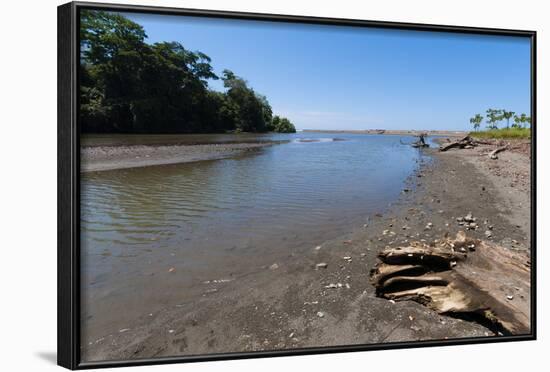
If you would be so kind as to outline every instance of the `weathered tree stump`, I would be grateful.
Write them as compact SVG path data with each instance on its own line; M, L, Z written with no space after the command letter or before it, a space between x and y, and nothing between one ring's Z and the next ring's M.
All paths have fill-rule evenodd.
M513 252L506 248L490 242L467 238L465 233L460 231L455 239L445 238L431 245L414 241L409 246L394 248L388 247L379 254L380 261L371 272L371 280L379 296L394 300L414 300L442 314L457 315L470 315L480 323L488 324L495 329L508 334L526 334L530 332L530 260L527 253Z

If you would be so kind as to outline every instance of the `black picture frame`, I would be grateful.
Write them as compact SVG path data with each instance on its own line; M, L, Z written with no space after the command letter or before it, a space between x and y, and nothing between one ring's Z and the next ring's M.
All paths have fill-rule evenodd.
M536 340L536 250L536 131L537 127L536 104L536 31L531 31L442 25L344 19L206 10L80 2L71 2L58 7L58 252L58 284L57 353L59 365L71 369L130 366L220 360L313 354L452 345L459 345L531 340ZM247 352L115 361L81 362L80 357L80 197L79 191L80 186L80 130L78 120L79 105L78 101L79 31L79 13L80 9L89 9L217 18L282 22L324 25L341 25L359 27L423 31L433 31L449 33L512 36L521 36L529 38L531 43L531 114L532 118L531 177L531 333L526 335L500 337L470 338L429 341L399 342L379 344L338 346L271 351Z

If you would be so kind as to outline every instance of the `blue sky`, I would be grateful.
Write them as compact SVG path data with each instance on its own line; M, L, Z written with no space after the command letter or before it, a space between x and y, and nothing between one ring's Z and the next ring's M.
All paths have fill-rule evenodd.
M530 115L530 43L528 38L476 35L465 35L425 32L246 21L145 14L123 14L144 27L150 43L162 41L178 41L187 49L201 51L212 58L212 64L217 74L226 68L246 79L257 92L266 95L276 114L286 116L300 129L432 129L463 130L472 129L468 119L476 113L484 113L487 108L502 108ZM213 89L223 89L220 80L209 84Z

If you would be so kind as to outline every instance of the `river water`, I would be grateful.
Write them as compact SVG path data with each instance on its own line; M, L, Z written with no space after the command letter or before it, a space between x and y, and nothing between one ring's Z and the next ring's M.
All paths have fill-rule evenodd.
M298 134L158 136L141 137L107 136L84 139L85 144L188 143L236 142L244 140L289 140L285 143L226 159L171 165L86 173L81 174L81 272L83 331L84 340L89 341L106 334L118 331L132 318L189 300L197 283L231 275L239 275L308 249L360 227L371 215L381 212L397 199L404 186L405 179L414 171L422 154L419 150L401 144L400 140L410 142L413 138L390 135L296 133Z

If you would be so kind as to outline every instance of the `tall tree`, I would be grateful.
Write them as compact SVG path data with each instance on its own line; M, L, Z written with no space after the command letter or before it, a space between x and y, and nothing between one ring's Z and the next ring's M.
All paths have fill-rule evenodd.
M295 126L286 118L282 118L280 121L279 125L276 129L277 132L284 133L295 133L296 131Z
M503 110L502 108L501 113L502 118L506 120L507 124L507 128L509 128L510 127L509 122L510 122L510 118L512 118L515 113L516 112L510 111L506 111L504 108Z
M521 128L522 120L520 116L516 115L514 115L514 121L512 125L513 128Z
M170 133L221 132L231 130L257 132L264 132L272 128L273 111L266 97L255 92L246 81L228 70L224 70L223 77L225 92L219 92L209 89L208 82L219 78L213 71L210 58L202 52L188 50L178 42L159 42L151 45L146 43L146 33L140 25L116 13L83 9L81 16L80 95L80 121L83 132L154 133Z
M486 116L489 130L490 129L498 129L498 124L502 119L502 115L501 117L502 110L492 109L491 108L486 110Z
M267 124L272 114L271 108L264 97L257 94L250 88L245 80L237 76L231 70L224 70L223 75L224 87L227 88L227 95L229 100L236 108L235 127L237 131L252 132L265 132L267 129Z
M474 130L476 131L478 130L483 119L483 116L480 114L476 114L474 117L470 118L470 123L473 124Z
M522 125L526 128L528 123L530 126L531 120L530 116L529 118L525 113L523 113L519 116L517 115L514 115L514 124L511 126L515 127L520 128L522 127Z

